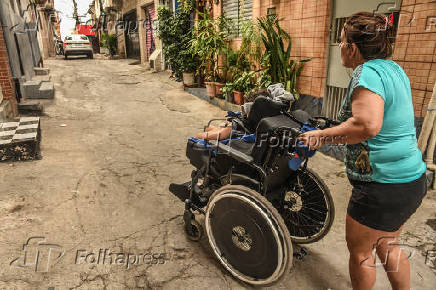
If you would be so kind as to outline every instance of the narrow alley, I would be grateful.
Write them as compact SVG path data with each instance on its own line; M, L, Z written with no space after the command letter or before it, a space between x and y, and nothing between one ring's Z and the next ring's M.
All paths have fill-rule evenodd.
M153 73L142 66L132 64L132 60L75 59L65 60L59 57L45 62L50 69L57 97L45 103L45 115L41 117L42 138L41 145L42 160L0 164L0 213L3 219L0 227L0 289L208 289L242 289L249 287L237 281L219 264L211 252L206 237L197 243L187 239L183 229L183 204L167 190L171 182L182 183L189 180L192 168L185 156L186 139L203 129L209 118L223 118L225 112L183 91L182 85L169 79L167 73ZM344 223L347 203L352 190L345 175L343 163L319 153L308 163L324 180L330 188L336 206L336 218L330 233L321 241L307 246L309 254L301 260L294 258L292 270L273 289L351 289L348 274L348 254L344 236ZM436 195L431 190L416 214L407 222L402 237L406 251L415 253L411 258L411 279L414 289L434 289L434 275L426 262L426 251L434 242L436 216L430 215L436 204ZM27 246L26 241L31 237L50 245L58 255L58 259L48 257L54 264L31 269L18 266ZM99 257L102 252L149 255L157 259L157 263L130 263L122 258L116 263L105 263ZM382 271L378 271L377 289L388 289L389 282Z

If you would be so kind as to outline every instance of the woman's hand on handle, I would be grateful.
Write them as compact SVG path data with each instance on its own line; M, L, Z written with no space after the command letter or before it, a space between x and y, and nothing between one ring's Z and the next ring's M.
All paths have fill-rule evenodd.
M383 123L384 109L384 101L382 97L375 93L363 87L359 87L354 91L352 99L352 117L339 125L334 127L321 130L311 131L300 135L299 140L310 147L316 149L325 144L339 144L343 145L348 144L356 144L369 139L377 135L381 128Z

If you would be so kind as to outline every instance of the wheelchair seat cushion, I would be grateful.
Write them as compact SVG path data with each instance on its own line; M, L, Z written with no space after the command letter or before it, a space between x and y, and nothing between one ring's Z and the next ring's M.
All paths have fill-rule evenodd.
M276 116L281 114L281 111L288 109L288 105L279 101L275 101L267 97L260 96L256 98L250 110L249 114L247 118L247 127L254 131L257 127L260 121L265 118L270 117Z
M270 131L280 127L288 127L293 128L300 129L301 125L296 122L292 120L288 117L284 115L280 115L276 116L264 118L260 121L257 127L256 132L258 138L260 134L270 132Z
M264 118L260 121L258 126L256 130L256 141L251 154L254 158L255 163L260 164L264 162L266 157L266 153L269 145L266 141L270 135L271 131L277 128L282 127L286 127L300 129L301 125L292 120L288 117L284 115L279 115L277 116Z

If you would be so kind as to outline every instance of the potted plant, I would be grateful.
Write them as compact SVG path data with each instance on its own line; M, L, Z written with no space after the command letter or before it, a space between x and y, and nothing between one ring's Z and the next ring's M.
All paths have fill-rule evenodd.
M190 43L194 37L193 31L191 28L191 14L193 10L192 6L185 5L174 14L167 6L160 6L158 9L158 15L159 23L158 29L159 37L163 44L163 53L165 57L165 60L169 65L175 76L179 79L183 77L185 85L194 85L193 74L196 70L198 65L198 58L197 54L191 52Z
M112 57L116 54L118 42L117 41L117 35L115 34L111 34L103 33L102 36L102 41L101 39L102 46L108 49L110 57Z
M181 64L181 68L183 77L183 82L185 86L193 86L195 82L194 75L195 72L198 66L198 58L197 56L192 54L189 49L184 49L180 51L179 55Z
M225 16L221 16L216 19L210 17L209 13L199 13L200 18L197 23L194 33L195 37L190 42L190 50L193 55L197 55L199 60L198 70L200 74L205 75L207 80L205 83L208 96L211 97L215 97L216 93L215 82L219 77L219 70L218 63L219 57L226 47L227 47L231 28L231 20Z
M216 96L216 92L215 83L214 81L205 81L206 91L206 95L211 98L214 98Z
M287 91L293 94L298 99L299 95L297 89L297 78L300 74L303 67L303 63L312 60L310 58L299 60L292 60L290 57L291 54L292 40L287 32L282 29L276 16L269 16L258 19L258 24L260 28L262 42L265 49L261 62L266 74L268 74L271 78L269 83L282 83Z
M256 71L245 71L235 77L233 82L227 83L223 89L224 92L229 96L231 91L233 94L233 100L235 104L242 105L244 102L244 95L250 91L255 88L254 82Z

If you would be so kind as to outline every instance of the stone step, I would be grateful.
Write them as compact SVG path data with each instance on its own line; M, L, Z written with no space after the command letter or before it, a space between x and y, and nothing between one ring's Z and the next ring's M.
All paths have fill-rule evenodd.
M54 84L51 82L43 82L40 87L39 90L39 98L42 99L53 99L54 97Z
M22 84L21 91L23 97L26 98L39 98L39 89L42 83L42 81L40 80L30 80L32 81L27 81Z
M49 82L51 80L51 76L49 75L36 75L31 79L34 80L39 81L39 80L43 82Z
M47 68L34 67L35 76L36 75L48 75L50 70Z
M23 99L18 105L18 110L20 115L21 115L42 116L44 110L43 105L40 101L36 100L27 100Z

